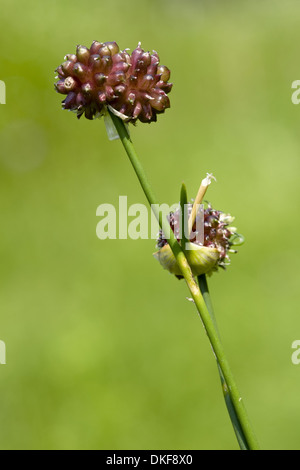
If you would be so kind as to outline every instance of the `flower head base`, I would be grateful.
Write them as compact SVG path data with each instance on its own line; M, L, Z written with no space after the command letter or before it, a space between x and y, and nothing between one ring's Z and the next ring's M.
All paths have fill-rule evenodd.
M152 55L148 52L144 52L140 45L129 55L127 50L120 51L118 45L114 42L101 43L94 41L89 49L82 45L77 46L76 54L68 54L65 58L65 62L56 69L59 81L54 85L58 93L67 95L63 102L63 108L76 112L79 119L84 114L86 118L93 119L100 116L106 112L107 107L125 121L134 123L138 119L143 122L157 121L157 114L163 113L166 108L171 107L167 95L171 90L173 84L167 83L171 73L168 68L159 64L159 58L156 52Z
M243 237L236 233L236 228L229 225L235 220L231 215L215 210L209 205L204 211L204 240L203 245L198 241L196 235L196 223L193 227L193 235L188 242L184 250L188 261L192 269L193 275L198 276L202 274L211 274L219 268L225 269L230 263L229 253L236 253L236 250L232 249L232 245L239 245L243 243ZM174 256L161 230L156 244L160 250L154 254L162 266L181 279L181 272ZM169 214L168 219L173 232L178 242L181 242L180 237L181 210L180 208ZM188 204L188 215L191 215L193 203Z

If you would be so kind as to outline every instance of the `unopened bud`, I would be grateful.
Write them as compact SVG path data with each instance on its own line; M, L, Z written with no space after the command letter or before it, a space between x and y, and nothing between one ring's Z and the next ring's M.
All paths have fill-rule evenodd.
M77 46L76 54L78 61L82 63L87 65L89 60L90 54L89 50L87 47L80 45Z

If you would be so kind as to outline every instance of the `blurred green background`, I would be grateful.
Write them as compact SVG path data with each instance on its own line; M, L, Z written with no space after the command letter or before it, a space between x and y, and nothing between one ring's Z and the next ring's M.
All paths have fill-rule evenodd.
M75 115L61 110L61 96L53 92L54 72L66 53L74 53L77 43L89 46L93 40L118 42L121 48L135 48L139 40L146 50L158 50L162 62L172 70L171 108L152 125L139 125L130 132L159 200L171 204L178 201L182 180L186 183L190 197L194 197L205 172L212 171L219 181L209 189L209 198L215 207L236 216L236 226L247 237L227 272L221 272L210 278L210 287L225 349L261 446L265 449L300 449L300 366L291 364L292 342L300 338L299 293L299 235L300 107L291 104L292 82L300 79L300 4L295 0L208 1L142 0L105 2L100 0L48 2L1 0L0 77L7 86L6 105L0 105L0 339L6 342L8 364L0 366L0 448L12 449L238 449L224 403L215 361L195 306L186 300L188 288L161 268L152 255L155 248L154 240L99 240L96 236L96 208L103 203L117 204L119 195L127 195L129 204L146 202L119 141L109 142L102 121L77 120Z

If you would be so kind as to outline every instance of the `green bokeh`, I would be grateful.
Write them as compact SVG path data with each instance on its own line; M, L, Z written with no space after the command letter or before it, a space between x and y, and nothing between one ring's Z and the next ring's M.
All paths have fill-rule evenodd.
M300 338L299 293L299 237L300 107L291 103L291 83L300 78L299 41L300 4L295 1L211 1L143 0L104 2L100 0L49 2L2 0L0 26L0 78L7 86L6 105L0 105L0 337L7 345L7 366L0 366L0 448L5 449L234 449L238 448L224 404L217 371L210 346L184 283L161 269L153 256L154 240L99 240L96 236L96 208L103 203L117 204L119 195L127 195L129 204L146 202L119 141L108 142L103 122L80 119L60 109L61 96L53 92L54 72L66 53L73 53L78 42L89 46L94 39L101 41L117 40L121 48L134 48L140 40L145 49L158 51L162 61L172 70L171 108L154 125L139 125L130 132L159 200L171 204L178 201L182 180L186 183L190 197L194 197L204 173L213 172L219 181L209 189L209 198L215 207L236 215L236 226L247 237L227 272L214 275L209 282L225 349L262 448L267 449L300 449L299 421L300 366L291 364L292 342Z

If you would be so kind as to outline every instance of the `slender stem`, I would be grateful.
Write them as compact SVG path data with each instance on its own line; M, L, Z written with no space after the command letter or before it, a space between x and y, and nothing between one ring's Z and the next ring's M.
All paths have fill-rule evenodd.
M125 149L142 187L148 201L152 208L169 245L174 255L189 289L203 324L217 360L220 368L224 377L232 400L235 405L236 412L240 422L250 450L258 450L259 447L248 418L244 405L237 387L218 334L197 283L194 278L190 267L184 253L176 239L172 231L166 218L162 217L159 211L156 199L140 162L128 133L122 120L110 112L111 117Z
M241 450L249 450L247 440L243 432L242 427L237 415L234 404L231 399L226 382L221 369L217 360L217 364L220 376L222 387L223 394L227 408L233 427L237 439L240 446ZM211 299L208 287L206 275L202 274L203 275L198 276L198 281L200 289L206 304L208 310L214 323L216 330L219 335L217 324Z
M213 321L215 326L216 331L220 337L217 324L211 299L208 287L206 275L204 274L199 276L198 277L198 281L200 289L208 310Z

